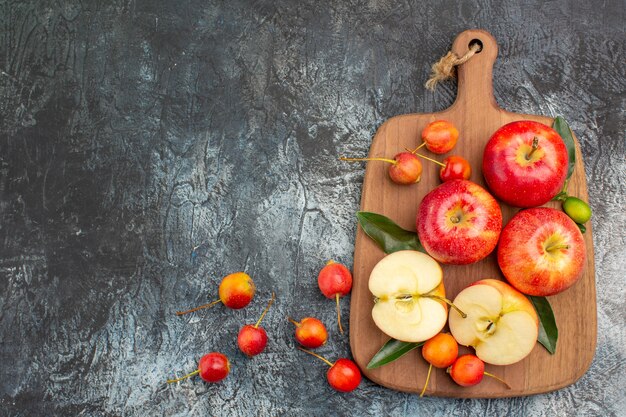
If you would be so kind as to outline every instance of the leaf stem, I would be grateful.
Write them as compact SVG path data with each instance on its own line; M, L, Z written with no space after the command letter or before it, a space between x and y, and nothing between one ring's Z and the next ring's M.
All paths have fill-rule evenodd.
M536 135L533 139L532 144L531 151L527 154L525 159L528 161L532 158L531 157L536 150L538 149L539 139Z
M484 372L485 375L495 379L502 383L509 389L511 389L510 385L502 379L488 372Z
M173 383L181 381L195 375L199 373L201 371L198 369L180 378L167 380L167 383Z
M424 394L428 385L431 374L431 373L433 366L434 365L430 364L427 375L426 381L424 386L420 394L420 397L423 397Z
M386 158L351 158L341 157L340 160L349 162L364 161L381 161L390 163L396 166L397 162L398 161Z
M336 292L335 296L336 302L337 314L338 326L341 334L344 334L344 331L342 327L341 320L341 314L339 298L340 298L340 294Z
M267 306L263 312L259 319L254 326L256 328L258 328L259 325L273 303L275 299L275 294L276 293L272 292L272 296Z
M313 352L300 347L298 347L298 349L315 357L321 360L327 364L332 367L334 364L329 361L323 357Z
M221 302L221 298L210 303L202 305L198 307L185 311L180 311L175 314L179 316L187 314L203 309L208 308L216 304Z
M465 313L461 310L449 300L447 298L436 295L422 295L422 297L430 298L438 300L444 302L450 306L459 313L462 317L463 318L467 318L467 314Z

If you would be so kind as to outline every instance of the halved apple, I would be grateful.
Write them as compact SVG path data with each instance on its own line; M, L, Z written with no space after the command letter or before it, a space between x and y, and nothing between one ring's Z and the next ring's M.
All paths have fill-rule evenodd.
M398 340L409 342L421 342L429 339L441 331L447 320L447 305L442 301L445 296L442 270L438 263L428 255L417 251L407 250L393 253L388 255L377 264L372 271L369 280L369 289L376 299L372 312L373 320L380 330L389 336Z
M449 316L449 326L452 334L459 344L474 347L479 358L485 362L496 365L507 365L520 361L530 353L536 344L538 333L538 317L534 308L528 299L521 293L505 282L493 279L487 279L478 281L460 292L453 303L468 316L464 319L458 312L451 310Z

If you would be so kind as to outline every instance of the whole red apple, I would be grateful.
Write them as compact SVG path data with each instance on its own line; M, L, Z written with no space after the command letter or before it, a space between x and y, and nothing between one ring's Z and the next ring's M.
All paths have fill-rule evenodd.
M483 173L488 187L497 198L510 205L517 207L535 207L544 204L552 199L562 188L568 171L568 153L563 141L557 132L544 124L532 121L517 121L505 125L496 131L489 140L485 148L483 158Z
M485 189L470 181L457 179L443 183L427 194L419 205L417 217L417 231L420 241L430 256L442 263L451 264L467 264L479 261L484 258L495 249L502 226L502 214L499 204Z
M572 286L582 275L586 262L586 248L582 234L574 222L566 214L559 210L540 207L520 211L511 219L502 232L498 249L498 263L504 275L511 285L524 294L539 296L547 296L556 294Z

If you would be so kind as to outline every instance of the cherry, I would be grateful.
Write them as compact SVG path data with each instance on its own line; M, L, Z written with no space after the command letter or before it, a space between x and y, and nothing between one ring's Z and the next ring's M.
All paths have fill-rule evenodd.
M352 275L347 267L342 264L329 260L319 273L318 278L318 285L322 293L328 298L335 298L337 306L337 317L339 330L343 335L343 329L341 323L341 316L339 298L345 296L351 291L352 285Z
M216 304L222 303L229 308L234 309L240 309L248 305L254 296L256 289L254 282L250 276L242 271L225 276L222 280L219 286L219 299L207 304L185 311L180 311L176 313L179 316L194 312L202 309L211 307Z
M421 136L423 143L420 147L425 145L431 152L438 154L443 154L451 150L456 145L459 135L458 129L450 122L443 120L438 120L430 123L423 129Z
M217 352L211 352L202 357L199 362L198 369L180 378L167 380L167 383L172 383L181 381L195 375L199 374L202 379L207 382L218 382L225 378L230 373L230 363L228 359L224 354Z
M467 354L459 357L456 360L446 371L458 385L466 387L475 385L481 382L484 375L494 378L505 385L510 389L510 386L505 381L490 373L484 371L484 362L476 356L471 354Z
M350 392L356 389L359 385L362 378L360 370L356 364L352 360L345 358L338 359L334 364L323 357L305 349L298 347L301 351L312 355L326 363L330 368L327 372L327 379L331 387L336 390L342 392Z
M444 182L456 179L463 179L468 180L471 175L471 167L468 161L460 156L450 156L444 159L444 166L440 170L439 176L442 182Z
M259 325L271 306L275 299L275 294L272 292L272 296L267 306L256 323L257 324L251 325L249 324L242 327L239 332L237 340L238 345L241 351L250 357L260 354L266 347L268 339L266 331L261 327Z
M425 343L422 348L422 356L430 364L425 384L420 395L421 398L426 391L433 366L437 368L446 368L454 363L458 355L458 344L452 335L445 333L439 333L427 341Z
M388 171L388 174L391 180L396 183L402 185L408 185L416 183L420 181L423 168L420 160L413 154L409 152L401 152L394 156L394 159L382 158L347 158L343 157L339 160L351 162L358 161L383 161L391 164Z
M311 317L307 317L298 322L290 318L287 319L296 326L295 335L296 340L303 346L312 349L319 347L325 344L328 336L326 328L322 322L316 318Z
M450 156L444 159L443 163L418 153L416 151L424 145L424 143L412 151L408 149L406 150L417 156L439 165L441 167L439 175L442 182L445 182L456 179L469 179L471 175L471 167L466 159L459 156Z

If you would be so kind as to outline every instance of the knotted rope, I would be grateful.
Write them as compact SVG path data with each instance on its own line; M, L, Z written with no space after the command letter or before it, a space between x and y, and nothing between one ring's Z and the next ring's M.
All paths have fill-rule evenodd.
M430 79L425 83L425 87L433 91L439 82L455 76L455 67L464 63L481 50L482 46L477 42L471 45L467 53L461 57L458 57L454 52L450 51L432 66Z

